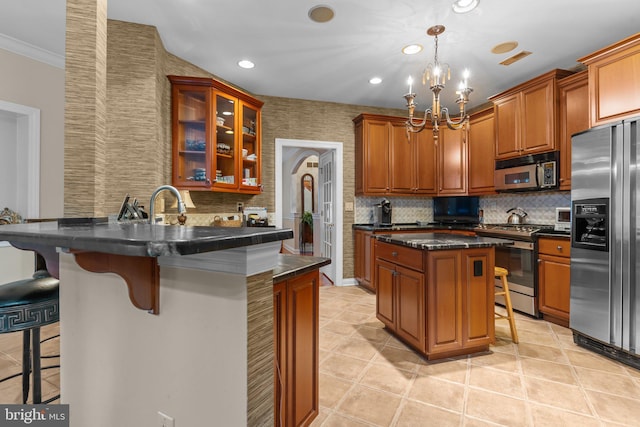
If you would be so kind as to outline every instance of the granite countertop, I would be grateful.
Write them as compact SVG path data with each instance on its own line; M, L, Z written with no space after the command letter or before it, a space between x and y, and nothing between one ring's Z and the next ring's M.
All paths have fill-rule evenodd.
M374 224L353 224L352 228L367 231L394 231L431 230L435 229L462 230L467 230L472 231L478 226L473 224L453 224L431 223L401 223L393 224L390 226L382 226Z
M483 237L456 235L441 233L421 233L419 234L400 234L378 235L374 236L380 241L424 250L443 250L473 248L499 246L507 246L513 244L513 240Z
M331 259L329 258L283 254L278 254L278 263L276 267L273 271L273 282L276 283L281 282L290 278L301 275L331 263Z
M56 247L131 256L146 256L150 257L195 254L285 240L293 237L293 230L256 227L213 227L167 226L158 224L105 222L85 223L79 222L73 225L60 225L56 221L33 223L0 225L0 241L8 241L13 243Z

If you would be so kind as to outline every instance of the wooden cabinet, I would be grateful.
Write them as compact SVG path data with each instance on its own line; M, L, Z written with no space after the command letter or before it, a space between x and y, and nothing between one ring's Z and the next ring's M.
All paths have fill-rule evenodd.
M425 342L424 277L423 252L420 250L378 242L376 242L376 277L378 281L377 306L377 316L388 328L394 332L407 343L424 353L425 349Z
M640 114L640 63L640 33L636 34L577 60L588 66L590 120L590 125L595 126Z
M441 129L439 145L435 144L432 132L428 129L416 134L412 133L407 137L405 126L406 118L368 114L361 114L354 119L355 126L356 182L355 190L357 195L391 195L402 196L456 195L466 194L467 177L466 170L467 155L466 150L466 134L462 131L452 131L445 127Z
M495 194L494 180L495 164L494 160L495 156L495 138L494 115L493 108L489 108L478 112L471 115L468 133L468 195Z
M467 129L452 130L445 126L440 127L438 142L438 195L467 195Z
M428 253L427 262L427 299L428 303L427 316L428 331L427 352L431 354L439 354L443 357L456 354L463 350L488 347L494 336L494 321L493 308L494 302L493 275L494 258L493 249L480 249L436 251Z
M571 190L571 137L575 133L589 129L589 105L588 76L587 71L583 71L557 81L558 85L560 102L560 134L559 138L560 160L560 167L559 190Z
M356 195L432 195L437 192L436 181L436 165L435 161L436 153L432 135L428 130L418 134L411 134L407 137L404 118L369 114L361 114L354 119L356 142L355 152L356 156Z
M434 141L432 132L428 130L418 133L410 133L408 139L405 124L405 119L390 120L391 131L390 150L391 155L390 174L390 193L400 195L433 195L437 193L436 147Z
M429 359L436 359L488 349L494 335L494 318L493 314L494 296L493 282L494 248L486 248L457 250L425 251L382 242L375 242L375 279L377 288L376 309L377 317L395 335Z
M539 290L539 309L545 320L568 327L570 315L570 253L571 247L569 238L556 238L540 237L538 244L539 253L538 260Z
M318 323L319 309L319 269L279 283L274 284L274 302L275 392L274 421L276 426L309 426L319 412L318 387L319 347L319 327Z
M261 193L261 108L263 103L247 94L211 78L168 76L172 84L172 180L175 187L186 189L255 194Z
M361 230L353 230L354 240L354 271L355 277L359 285L363 286L367 289L376 292L371 279L372 275L371 272L372 268L371 259L372 261L373 233L374 232Z
M390 157L389 149L390 131L390 124L386 116L363 115L354 118L355 128L355 167L356 171L355 184L356 194L365 195L378 195L387 194L390 189L389 177Z
M557 80L570 75L571 71L559 70L554 70L490 98L494 105L495 131L495 154L497 159L511 158L534 153L552 151L556 149L558 113Z

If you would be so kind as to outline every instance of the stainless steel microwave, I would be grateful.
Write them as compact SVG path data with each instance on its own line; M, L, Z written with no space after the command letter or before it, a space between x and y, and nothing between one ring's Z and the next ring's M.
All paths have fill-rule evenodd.
M496 161L496 168L494 176L494 182L496 191L529 191L557 189L558 185L559 159L559 151L533 155L529 155L511 159Z

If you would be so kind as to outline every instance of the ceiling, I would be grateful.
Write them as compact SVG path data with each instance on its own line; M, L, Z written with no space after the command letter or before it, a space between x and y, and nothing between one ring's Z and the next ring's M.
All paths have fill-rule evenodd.
M200 0L108 0L108 18L156 26L167 51L255 94L404 109L408 76L418 81L426 65L434 59L433 37L426 35L426 29L436 24L444 25L447 29L439 38L439 60L449 64L452 70L452 80L443 92L443 103L455 108L453 101L460 74L464 68L470 69L471 107L485 103L488 97L554 68L572 69L578 65L577 59L639 31L640 2L636 0L541 0L481 0L478 8L467 14L453 13L450 0L245 0L222 1ZM0 48L7 48L2 42L19 40L61 57L64 53L65 0L21 0L0 2ZM318 4L330 6L335 12L334 19L323 24L310 21L308 10ZM490 53L493 46L508 41L517 41L520 45L511 52L500 54ZM500 61L522 50L532 51L531 55L509 66L498 65ZM423 44L425 50L413 56L404 55L400 49L411 43ZM416 101L419 109L431 103L427 91L420 87ZM240 59L249 59L255 63L255 68L247 70L236 65ZM382 83L374 86L368 82L371 77L381 77Z

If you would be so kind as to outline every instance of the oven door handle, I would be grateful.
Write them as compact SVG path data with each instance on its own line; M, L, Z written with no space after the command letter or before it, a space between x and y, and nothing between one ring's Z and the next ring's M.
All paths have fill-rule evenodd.
M515 239L513 245L509 246L506 246L506 248L513 248L527 250L533 251L535 245L531 242L517 241Z

